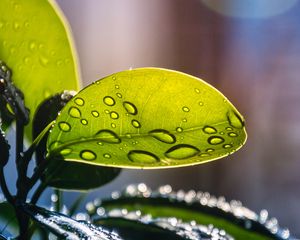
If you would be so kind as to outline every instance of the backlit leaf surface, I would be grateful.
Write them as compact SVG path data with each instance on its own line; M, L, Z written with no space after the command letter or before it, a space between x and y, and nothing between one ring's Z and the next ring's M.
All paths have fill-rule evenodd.
M11 69L13 74L12 78L15 85L25 94L25 104L31 111L31 119L38 104L45 98L64 89L77 89L78 85L77 81L78 77L76 63L74 57L74 52L72 48L72 44L66 23L62 19L62 15L59 10L54 1L26 0L10 1L12 0L2 0L0 4L0 59L4 61Z
M244 144L246 137L243 118L229 101L217 90L203 81L192 76L178 72L169 70L152 68L143 68L120 72L107 77L92 84L81 91L65 106L56 120L56 124L50 133L47 144L48 150L48 158L53 158L61 154L66 161L78 161L97 165L133 168L158 168L193 165L221 158L234 152Z

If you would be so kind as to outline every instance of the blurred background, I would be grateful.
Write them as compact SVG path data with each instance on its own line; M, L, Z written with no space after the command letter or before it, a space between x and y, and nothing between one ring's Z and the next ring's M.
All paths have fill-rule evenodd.
M131 68L150 66L174 69L202 78L223 92L227 96L246 118L246 125L249 136L248 141L242 149L233 155L221 160L198 166L166 170L124 170L116 180L102 188L91 193L88 200L99 196L108 196L111 191L121 189L129 183L144 182L154 189L162 184L171 184L175 190L183 189L187 190L192 189L206 191L218 196L223 195L228 199L238 199L251 209L258 211L263 208L268 209L271 216L277 217L281 226L289 227L293 234L300 236L299 216L300 184L300 30L300 1L295 0L127 0L57 0L72 28L79 56L84 86L109 74ZM67 198L73 198L73 193L68 193Z

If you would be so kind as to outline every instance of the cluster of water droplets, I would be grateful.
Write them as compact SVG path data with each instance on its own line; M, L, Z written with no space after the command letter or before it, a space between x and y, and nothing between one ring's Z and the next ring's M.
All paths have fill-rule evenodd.
M222 196L220 197L216 197L207 192L196 191L192 190L186 192L182 190L174 191L170 185L165 185L160 187L154 191L145 184L141 183L139 184L132 184L127 186L124 191L120 192L116 191L111 193L111 197L113 200L124 199L122 200L133 198L142 198L153 199L154 202L159 199L169 200L169 204L180 203L185 202L187 207L191 205L199 204L199 206L207 212L214 214L219 211L220 216L224 214L231 217L227 219L238 219L239 226L249 230L255 230L258 226L270 235L277 239L283 240L287 239L292 240L296 240L291 235L289 230L286 228L280 228L277 219L269 217L267 210L261 210L259 214L258 214L243 206L240 201L233 200L229 202ZM92 202L88 202L86 205L86 209L88 213L86 216L87 220L90 220L98 217L111 216L112 214L135 215L131 212L129 212L125 209L116 209L112 212L109 213L102 204L103 200L96 199ZM138 211L139 218L143 215Z

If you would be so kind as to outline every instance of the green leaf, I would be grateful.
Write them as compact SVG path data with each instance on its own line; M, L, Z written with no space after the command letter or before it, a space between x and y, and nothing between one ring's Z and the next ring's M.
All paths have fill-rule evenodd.
M115 234L110 232L103 228L95 226L86 222L80 222L62 214L55 212L53 212L43 208L25 203L23 206L23 211L31 217L35 221L43 227L50 231L57 236L66 239L72 239L76 240L83 239L88 239L111 240L122 240Z
M92 84L81 91L65 106L56 120L56 124L49 136L47 143L49 160L61 154L66 161L76 161L89 164L130 168L163 168L192 165L206 162L224 157L236 151L244 144L246 137L243 118L229 101L217 90L202 80L186 74L170 70L151 68L143 68L120 72L107 77Z
M22 0L18 1L2 0L0 6L0 59L6 62L13 74L12 78L16 86L24 93L26 106L30 109L32 117L38 104L45 98L64 89L78 89L78 70L76 60L74 56L73 42L67 25L63 18L62 14L56 5L52 0L47 1L33 0ZM30 138L30 125L26 132Z
M0 202L0 233L7 235L6 232L13 235L13 236L17 236L19 232L18 223L17 218L16 218L14 209L11 204L10 204L7 202Z
M99 187L112 180L120 174L120 169L107 167L93 166L77 162L52 161L47 168L41 180L44 181L50 186L62 189L75 190L85 190ZM64 91L63 93L57 94L43 101L39 106L34 116L33 123L33 137L36 138L45 127L56 118L58 113L73 96L74 93L69 91ZM38 165L45 160L46 144L47 134L41 141L36 150L36 157Z

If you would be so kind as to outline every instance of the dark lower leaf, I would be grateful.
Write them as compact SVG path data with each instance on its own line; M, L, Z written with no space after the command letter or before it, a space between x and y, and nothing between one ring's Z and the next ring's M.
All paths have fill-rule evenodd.
M124 209L124 211L141 211L142 214L151 214L154 218L163 217L174 217L181 219L185 222L194 221L198 224L208 225L211 224L220 229L224 229L228 234L239 240L249 239L253 240L286 239L295 239L290 236L289 230L279 228L276 218L268 218L267 211L262 211L259 215L245 207L238 201L225 202L224 197L217 198L207 193L191 191L185 193L184 191L173 192L170 186L161 187L158 191L152 191L144 184L136 185L129 185L122 195L114 193L112 195L114 199L103 201L101 206L95 206L94 211L90 212L91 217L97 219L98 213L102 211L98 211L99 208L111 209L118 208Z
M42 181L46 181L48 185L61 189L84 190L96 188L105 184L119 175L120 169L106 167L92 166L81 163L73 162L56 161L54 158L48 167ZM63 93L57 94L45 100L38 108L35 114L33 122L33 138L36 138L43 129L52 121L56 118L58 113L73 96L76 93L68 91L64 91ZM44 137L36 151L37 164L39 164L45 159L46 145L46 141L47 137Z
M43 208L28 204L23 204L23 211L31 217L35 221L48 230L57 236L66 239L79 240L83 239L96 240L122 240L119 236L101 227L97 227L91 224L84 222L80 222L73 219L69 217L59 213L50 211Z

